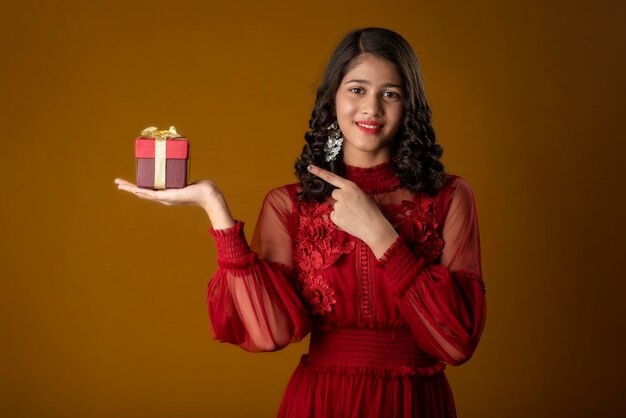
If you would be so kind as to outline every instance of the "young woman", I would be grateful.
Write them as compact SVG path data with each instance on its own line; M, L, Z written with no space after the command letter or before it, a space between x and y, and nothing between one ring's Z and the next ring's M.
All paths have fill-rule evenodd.
M200 181L184 189L157 191L142 189L117 178L118 188L166 204L194 204L203 207L210 218L218 252L218 269L208 287L208 303L214 337L252 351L274 351L311 333L309 350L292 376L280 405L279 417L456 417L453 397L444 372L445 364L460 365L469 359L476 348L485 323L486 306L480 256L479 232L475 203L471 187L462 177L445 173L440 158L444 149L437 144L417 58L408 43L399 35L386 29L370 28L349 32L334 51L318 91L303 152L295 167L299 182L270 190L264 201L250 247L243 233L243 222L234 220L219 189L209 181Z

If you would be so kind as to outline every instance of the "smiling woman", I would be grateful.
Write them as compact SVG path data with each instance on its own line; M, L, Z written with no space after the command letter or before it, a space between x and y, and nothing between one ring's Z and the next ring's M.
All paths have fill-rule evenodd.
M340 128L344 135L344 163L359 166L373 166L387 161L390 157L390 146L401 125L403 116L402 81L394 65L390 62L370 54L363 54L358 58L342 80L336 94L335 103L337 120Z
M183 189L153 191L137 187L117 178L118 188L166 204L194 204L206 209L218 252L218 270L209 284L207 297L214 338L237 345L248 351L275 351L310 334L310 346L290 380L277 415L281 417L313 418L366 417L412 418L419 417L447 418L456 416L454 400L444 372L445 366L465 363L475 351L485 323L486 305L481 265L478 221L472 188L462 177L446 173L439 159L443 150L436 142L416 56L406 41L394 32L374 27L348 33L332 55L318 92L303 150L295 168L300 181L273 189L266 195L250 246L243 232L243 222L234 219L220 190L209 180L197 182Z

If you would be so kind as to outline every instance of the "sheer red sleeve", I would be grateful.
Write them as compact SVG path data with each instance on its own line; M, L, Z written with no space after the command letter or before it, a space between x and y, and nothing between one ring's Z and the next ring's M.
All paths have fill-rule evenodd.
M249 351L272 351L280 349L291 342L302 339L311 330L308 314L293 288L294 272L289 231L289 219L291 215L291 201L288 191L283 187L271 191L265 198L254 233L251 249L244 235L243 222L237 221L233 227L221 230L209 229L215 240L218 254L218 269L209 283L207 297L213 337L221 341L238 345Z
M463 179L459 177L453 180L449 208L444 221L442 235L444 246L441 258L441 264L429 264L413 255L401 237L394 242L379 261L384 264L386 279L396 298L398 308L409 323L417 341L424 350L440 360L452 365L460 365L471 357L479 341L486 320L486 304L484 283L482 279L479 232L475 201L470 185Z

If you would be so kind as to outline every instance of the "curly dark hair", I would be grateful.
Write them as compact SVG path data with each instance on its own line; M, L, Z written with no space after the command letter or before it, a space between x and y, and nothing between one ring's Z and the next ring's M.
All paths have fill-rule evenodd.
M391 146L391 164L402 186L415 193L423 192L429 195L435 195L441 188L446 174L440 158L443 153L443 147L436 143L436 136L431 121L431 111L426 98L419 62L413 50L406 40L398 34L390 30L382 28L365 28L351 31L341 41L332 54L325 71L322 82L317 90L315 103L309 123L310 130L305 133L306 143L303 148L301 156L295 163L295 171L302 188L302 197L306 200L323 201L325 197L331 193L334 187L308 171L307 166L311 164L321 167L340 175L345 175L345 167L342 150L334 161L326 162L324 158L324 148L328 135L328 128L336 118L335 107L335 96L340 83L346 74L355 64L358 57L363 54L369 54L389 61L394 64L403 82L404 112L402 124Z

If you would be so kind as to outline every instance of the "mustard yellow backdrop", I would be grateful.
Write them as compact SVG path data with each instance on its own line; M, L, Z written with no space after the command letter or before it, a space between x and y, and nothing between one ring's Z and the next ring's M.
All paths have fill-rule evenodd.
M275 1L4 1L0 41L1 134L0 363L0 416L9 417L274 417L285 385L307 342L270 354L253 354L211 340L205 300L206 285L217 266L207 216L196 207L167 207L138 199L115 188L114 177L134 180L133 140L144 127L174 125L192 141L191 179L211 178L222 188L236 217L245 221L249 237L266 191L294 180L293 163L301 149L317 86L330 52L347 30L367 26L386 26L406 36L420 57L439 141L444 145L446 169L465 177L473 186L478 206L489 313L483 338L472 360L460 367L447 369L460 417L610 417L623 410L625 345L623 336L625 207L622 181L624 127L624 7L603 2L553 1L484 1L466 2L384 1L319 2Z

